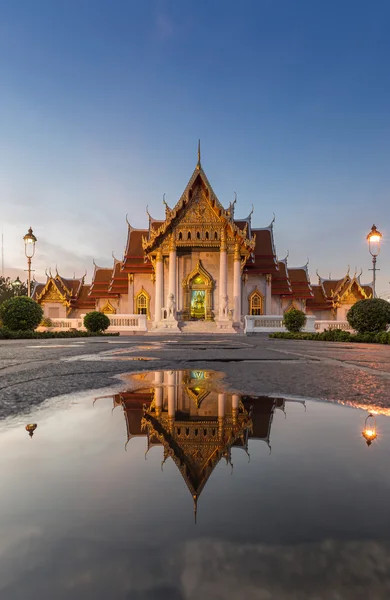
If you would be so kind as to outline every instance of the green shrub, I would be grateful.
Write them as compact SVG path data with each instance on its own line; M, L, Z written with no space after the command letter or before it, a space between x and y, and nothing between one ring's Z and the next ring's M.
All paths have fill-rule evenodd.
M306 323L306 317L305 313L297 309L293 308L284 314L284 318L283 320L285 325L289 332L300 332Z
M105 331L110 325L110 321L108 317L103 312L93 311L85 315L84 320L84 325L88 331L97 333Z
M320 339L324 341L337 341L346 342L350 340L350 336L351 336L350 332L339 329L328 329L318 335L320 335Z
M347 320L351 327L361 334L368 333L377 333L386 330L387 326L390 322L390 303L384 299L376 298L372 298L370 299L362 300L355 303L347 313Z
M12 331L33 331L41 322L43 315L43 310L41 306L32 299L26 296L19 296L7 300L0 305L0 318L4 327Z

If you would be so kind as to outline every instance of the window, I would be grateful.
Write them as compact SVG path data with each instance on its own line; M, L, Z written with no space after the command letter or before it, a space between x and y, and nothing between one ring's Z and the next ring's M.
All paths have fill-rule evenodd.
M214 237L214 239L217 240L218 238L218 234L215 230Z
M205 234L206 240L209 240L209 233L207 230Z
M188 240L191 240L191 233L189 230L187 237Z
M135 310L136 314L140 314L147 315L147 318L150 318L150 295L142 288L140 292L136 295L135 300Z
M198 230L197 234L197 238L199 241L200 237L200 233Z
M255 290L249 297L249 314L252 315L262 315L263 313L263 297L258 290Z
M179 235L179 240L182 240L182 232L180 232Z

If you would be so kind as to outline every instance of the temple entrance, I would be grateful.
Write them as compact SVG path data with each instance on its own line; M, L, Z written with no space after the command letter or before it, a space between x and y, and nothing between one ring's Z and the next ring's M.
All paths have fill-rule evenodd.
M205 290L195 289L191 289L191 309L190 313L191 319L200 320L205 320Z
M213 280L209 274L203 267L199 260L196 267L182 282L184 295L183 296L184 303L183 310L183 320L212 320L212 298Z

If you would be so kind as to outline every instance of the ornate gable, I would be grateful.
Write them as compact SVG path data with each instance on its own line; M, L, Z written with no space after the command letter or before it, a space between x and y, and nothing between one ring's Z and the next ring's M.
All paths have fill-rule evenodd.
M50 302L53 303L60 303L68 307L70 306L70 298L65 292L61 291L59 283L53 278L49 278L46 284L41 293L37 295L36 300L38 303L42 304Z
M255 248L255 237L248 239L248 226L241 230L234 222L231 217L231 209L226 210L218 200L199 162L184 192L175 207L166 211L166 220L157 228L150 231L149 237L143 236L142 241L143 250L149 255L158 247L162 247L167 251L169 244L169 240L173 240L177 246L192 246L197 243L203 246L219 246L223 229L228 232L228 242L236 242L245 247L248 254Z

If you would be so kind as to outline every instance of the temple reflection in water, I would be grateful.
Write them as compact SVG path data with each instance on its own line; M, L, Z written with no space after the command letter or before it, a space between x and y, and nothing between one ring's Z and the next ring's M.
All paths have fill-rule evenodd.
M248 454L248 439L264 440L270 448L270 432L275 409L285 410L285 400L281 398L243 396L223 391L214 373L206 371L159 371L137 375L139 387L113 396L114 407L121 406L124 412L127 429L126 447L133 437L146 436L146 453L152 446L163 446L163 463L170 457L176 464L194 500L194 510L196 515L198 499L213 470L222 458L232 466L231 452L233 447L241 449Z

